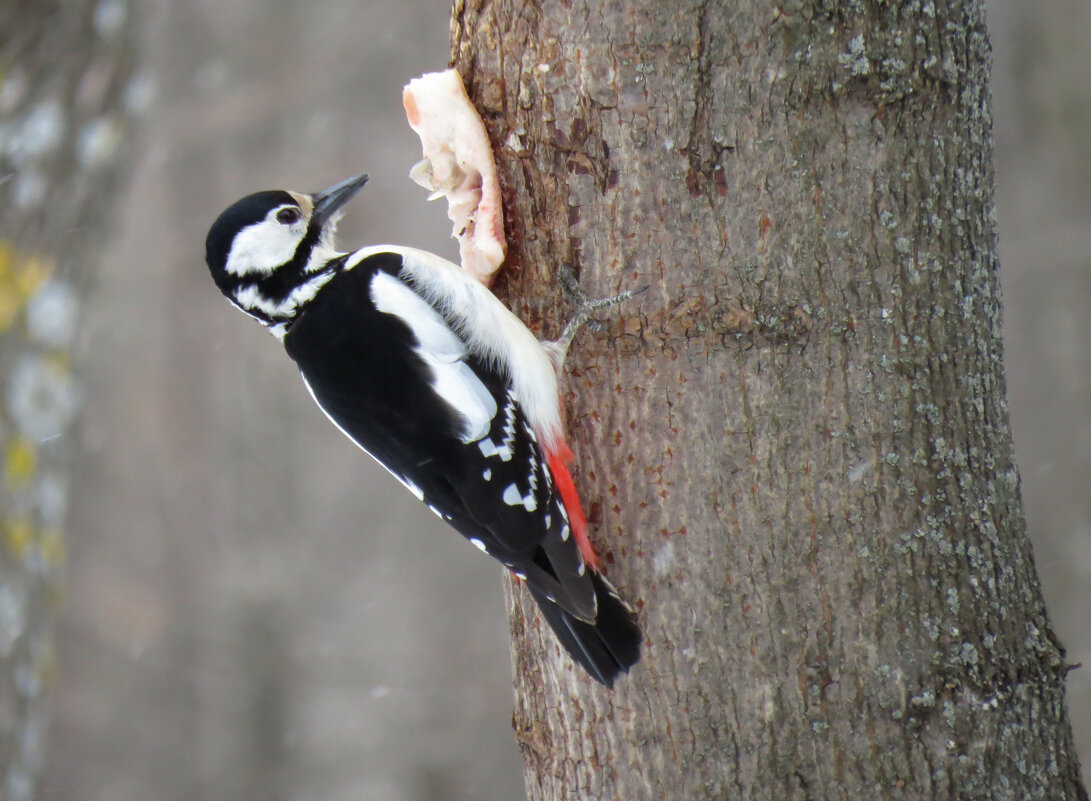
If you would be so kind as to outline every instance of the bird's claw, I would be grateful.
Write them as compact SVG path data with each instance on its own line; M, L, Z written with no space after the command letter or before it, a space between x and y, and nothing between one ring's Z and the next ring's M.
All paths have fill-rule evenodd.
M568 294L579 304L577 310L570 319L559 338L550 344L558 357L558 363L562 364L572 341L584 325L590 325L593 330L601 332L607 327L599 321L591 319L592 313L624 302L646 291L650 286L645 285L625 291L614 296L592 300L588 299L577 279L575 268L569 264L561 264L557 272L557 279Z

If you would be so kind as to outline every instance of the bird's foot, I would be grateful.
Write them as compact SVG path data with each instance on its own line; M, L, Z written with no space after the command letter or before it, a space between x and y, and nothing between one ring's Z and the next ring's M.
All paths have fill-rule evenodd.
M562 367L569 348L581 328L585 325L590 325L597 330L602 328L601 323L592 319L591 315L595 312L624 302L646 291L650 287L646 285L631 289L614 296L596 299L588 299L576 277L574 267L564 263L558 270L558 280L570 296L579 304L577 310L570 319L558 339L547 344L558 370Z

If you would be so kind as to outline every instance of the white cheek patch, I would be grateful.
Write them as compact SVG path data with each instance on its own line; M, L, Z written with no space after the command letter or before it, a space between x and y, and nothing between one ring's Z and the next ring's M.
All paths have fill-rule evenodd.
M267 219L241 230L235 237L225 265L226 273L238 276L269 276L280 266L291 261L306 232L305 226L296 225L288 226L278 223L273 219Z

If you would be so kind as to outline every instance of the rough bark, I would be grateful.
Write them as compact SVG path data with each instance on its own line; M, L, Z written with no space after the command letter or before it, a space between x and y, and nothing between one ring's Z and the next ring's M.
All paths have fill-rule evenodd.
M91 253L101 236L120 168L119 153L133 94L130 82L135 24L123 2L0 2L0 280L0 448L2 484L0 500L0 800L34 798L43 762L48 696L54 672L53 633L65 551L63 533L73 441L72 424L82 404L82 388L71 367L80 306L88 288Z
M567 405L580 485L611 578L640 608L647 637L644 661L612 694L573 670L518 589L513 595L517 702L514 719L531 799L1085 798L1064 703L1065 653L1050 630L1026 534L1006 409L994 216L987 35L981 2L907 3L819 0L781 3L458 0L452 19L453 55L496 145L508 222L509 256L500 282L518 312L550 336L567 310L553 276L559 263L574 264L591 296L649 282L653 290L612 317L606 330L578 341L569 363Z

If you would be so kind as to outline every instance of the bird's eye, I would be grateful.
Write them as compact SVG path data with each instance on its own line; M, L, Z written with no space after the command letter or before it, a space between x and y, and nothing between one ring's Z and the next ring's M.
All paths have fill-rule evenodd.
M276 218L279 223L289 225L296 223L300 218L300 213L297 209L290 207L284 208L277 212Z

